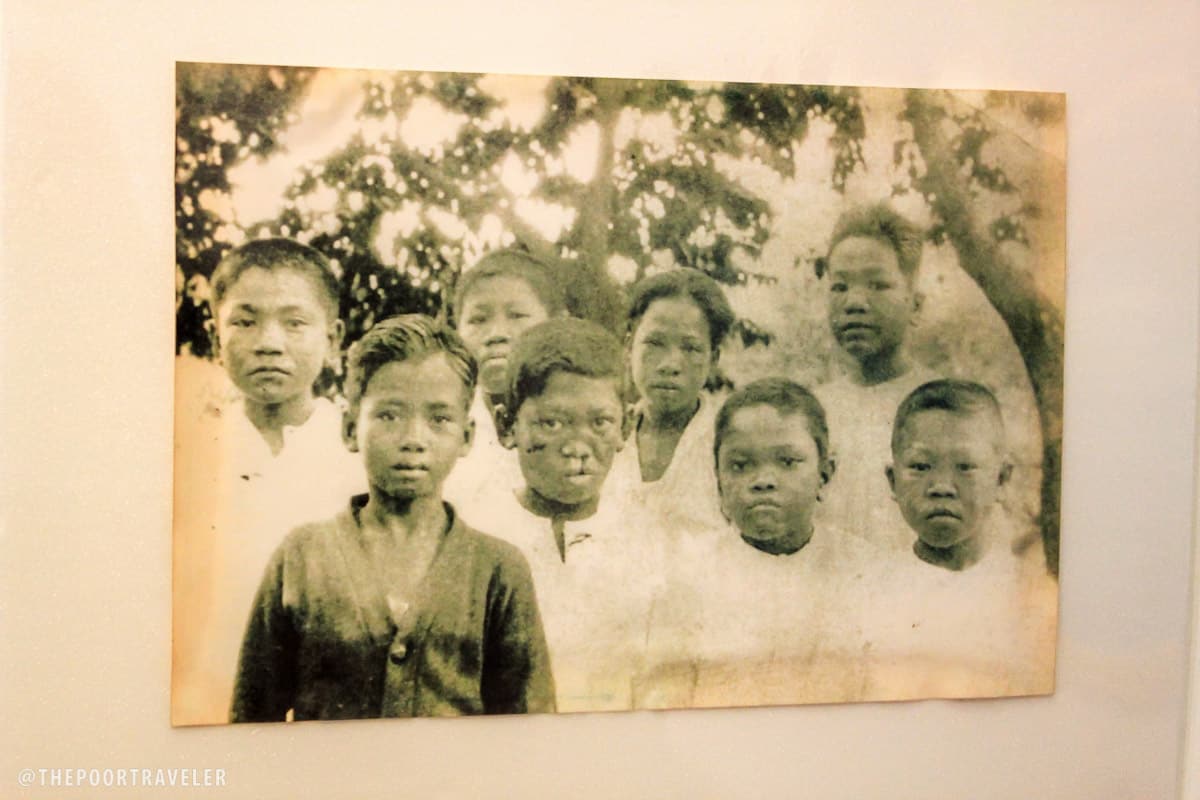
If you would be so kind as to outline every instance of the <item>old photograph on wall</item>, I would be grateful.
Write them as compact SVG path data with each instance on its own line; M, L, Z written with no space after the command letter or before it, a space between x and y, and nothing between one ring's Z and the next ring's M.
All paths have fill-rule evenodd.
M1046 93L380 71L178 62L175 105L176 355L171 717L174 725L386 717L696 708L1036 695L1053 693L1058 599L1065 257L1065 96Z

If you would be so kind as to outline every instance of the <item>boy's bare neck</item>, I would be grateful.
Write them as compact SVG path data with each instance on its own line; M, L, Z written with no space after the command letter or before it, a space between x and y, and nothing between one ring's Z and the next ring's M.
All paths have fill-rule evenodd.
M307 422L315 407L315 398L311 395L303 395L278 403L259 403L247 397L243 404L247 418L272 446L272 450L277 453L282 446L282 432L285 427L297 427Z
M681 410L675 409L660 411L648 407L641 418L639 429L651 433L683 432L699 409L700 403L698 399L695 404L689 408Z
M518 499L524 508L537 516L554 520L574 521L588 518L595 514L598 508L598 498L592 498L582 503L576 504L567 504L548 498L527 486L519 494Z
M852 382L861 386L873 386L885 383L900 377L909 372L911 368L911 363L902 350L896 350L889 353L867 358L861 360L850 358L848 373Z
M790 532L787 536L771 540L760 540L742 535L743 541L758 550L771 555L790 555L800 551L811 541L813 534L813 528L810 524L803 532L797 531Z
M398 543L421 539L439 538L446 530L449 520L440 496L408 498L398 498L389 496L372 487L367 504L362 509L360 518L364 524L387 534L389 538Z
M981 537L976 536L966 541L947 548L937 548L930 546L919 540L913 544L913 550L917 557L929 564L953 571L962 571L976 564L982 557L986 549Z

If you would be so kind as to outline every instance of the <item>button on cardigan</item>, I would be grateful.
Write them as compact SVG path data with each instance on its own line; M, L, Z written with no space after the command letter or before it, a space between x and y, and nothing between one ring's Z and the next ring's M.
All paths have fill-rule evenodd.
M427 573L399 621L369 559L357 515L367 498L362 494L332 520L299 528L290 534L272 557L259 590L242 647L232 713L233 722L285 720L290 709L295 720L539 712L554 710L554 685L528 563L515 547L469 528L447 507L450 525Z

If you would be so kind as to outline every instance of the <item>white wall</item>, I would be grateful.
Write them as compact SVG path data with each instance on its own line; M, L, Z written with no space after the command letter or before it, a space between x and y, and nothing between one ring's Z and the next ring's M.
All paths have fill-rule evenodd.
M261 2L79 3L13 0L5 4L3 343L3 535L0 539L0 708L0 796L19 796L19 768L220 767L228 771L221 797L510 796L718 797L810 794L853 798L1164 798L1177 796L1184 719L1193 497L1200 196L1198 89L1200 10L1194 2L925 3L763 3L538 0L521 4ZM192 730L168 728L171 331L172 62L177 59L488 71L1057 90L1067 92L1069 145L1067 415L1059 690L1049 699L458 721L405 721Z

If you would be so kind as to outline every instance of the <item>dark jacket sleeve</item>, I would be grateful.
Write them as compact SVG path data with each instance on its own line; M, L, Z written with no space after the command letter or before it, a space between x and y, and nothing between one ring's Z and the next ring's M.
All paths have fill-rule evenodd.
M289 542L285 540L272 557L258 590L241 647L231 714L231 722L283 721L294 704L297 683L299 635L298 628L290 610L284 604L286 569L286 549Z
M491 580L482 679L482 696L485 713L498 714L550 712L555 711L555 690L548 651L529 567L523 556L514 548L503 547Z

